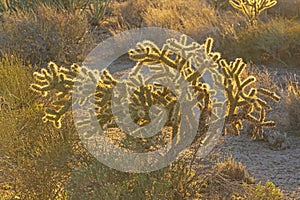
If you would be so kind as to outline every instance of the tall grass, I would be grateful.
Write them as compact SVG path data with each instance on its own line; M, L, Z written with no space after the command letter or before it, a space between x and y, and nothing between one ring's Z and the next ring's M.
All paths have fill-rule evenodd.
M13 57L6 57L0 61L0 95L6 102L9 106L9 109L0 109L0 170L3 174L3 180L0 185L0 193L1 199L11 199L15 198L26 199L52 199L61 198L66 195L63 185L67 181L71 165L77 164L71 160L75 154L73 150L77 141L74 128L70 117L65 121L63 130L58 130L50 125L45 124L40 120L43 114L43 105L47 103L41 100L29 90L29 85L32 80L32 72L24 65L22 61Z

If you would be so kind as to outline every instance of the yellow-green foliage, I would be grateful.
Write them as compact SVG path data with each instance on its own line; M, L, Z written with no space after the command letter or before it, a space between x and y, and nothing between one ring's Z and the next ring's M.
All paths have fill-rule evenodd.
M266 199L279 200L283 199L283 194L281 190L277 187L276 188L275 184L269 181L267 181L264 185L260 183L259 183L254 187L249 185L245 183L244 186L244 187L249 189L249 193L247 197L247 198L255 200Z
M82 15L65 12L59 12L56 7L53 7L45 5L40 5L35 12L26 12L17 14L3 15L3 22L0 27L1 57L4 54L13 55L21 58L30 64L41 66L46 66L48 62L53 61L59 64L68 65L74 63L83 61L88 52L94 47L95 43L87 19Z
M258 184L255 191L256 191L257 199L271 199L278 200L282 199L283 195L280 189L275 186L275 184L269 181L268 180L265 184L265 185Z
M277 0L229 0L229 3L235 8L243 12L252 23L256 20L261 13L263 11L267 9L276 5L277 4Z
M118 102L121 102L117 108L118 112L122 112L126 110L123 106L124 99L128 94L129 89L135 92L131 99L130 105L132 117L135 123L142 125L147 124L150 118L147 113L152 105L160 104L166 107L168 111L168 124L173 127L173 132L176 133L178 128L180 112L178 108L177 100L173 94L162 85L153 83L147 85L145 80L139 73L144 64L150 65L149 69L155 74L153 78L164 81L173 81L175 85L179 79L174 72L179 72L181 77L193 85L192 93L197 97L197 105L201 111L200 119L204 127L209 117L216 119L220 118L212 107L218 106L221 102L214 102L211 98L215 92L210 86L201 82L200 79L205 71L209 71L213 74L214 84L220 87L224 87L228 102L224 131L234 134L239 134L239 130L242 129L242 122L245 120L254 125L253 139L259 138L263 138L263 128L267 127L271 127L276 124L272 121L266 121L265 116L266 112L270 107L262 97L266 97L274 101L278 101L279 97L274 93L262 88L249 88L250 84L256 81L254 77L249 77L243 81L241 74L247 65L241 59L237 59L233 62L227 63L227 61L221 58L220 53L212 52L213 39L209 37L204 45L198 45L194 43L188 45L186 36L183 34L179 40L173 39L168 39L161 49L150 41L144 41L137 44L137 49L133 49L129 51L129 57L137 63L129 75L129 78L122 81L129 88L119 95ZM115 119L111 110L111 97L114 86L120 81L114 79L106 70L100 72L83 67L73 65L70 70L62 67L57 67L54 63L50 63L47 68L35 73L35 83L32 84L31 88L40 93L46 95L51 91L55 91L57 99L52 102L52 106L46 109L45 121L52 121L56 127L60 128L60 122L61 118L71 105L71 88L76 81L82 84L73 88L77 97L75 102L84 105L93 95L95 96L96 114L93 114L94 111L89 111L90 118L77 123L82 127L86 126L89 127L87 134L90 135L93 131L94 125L90 123L93 116L96 115L102 127L107 123L112 123ZM96 92L91 91L91 85L97 85ZM140 115L139 110L146 112ZM200 132L204 135L203 128ZM171 57L175 52L176 56ZM195 116L188 116L192 118ZM220 69L221 73L217 70Z
M12 57L6 57L0 61L0 96L2 107L0 110L0 133L1 137L0 142L0 169L1 173L0 194L1 199L11 199L19 197L19 199L60 199L65 195L64 184L67 180L70 167L78 163L72 161L74 153L73 148L78 140L74 134L75 129L71 121L71 116L67 115L64 125L61 129L56 129L50 124L43 124L41 118L44 113L43 105L47 105L48 101L43 101L28 88L33 81L32 70L24 65L22 61ZM79 145L75 148L79 149Z

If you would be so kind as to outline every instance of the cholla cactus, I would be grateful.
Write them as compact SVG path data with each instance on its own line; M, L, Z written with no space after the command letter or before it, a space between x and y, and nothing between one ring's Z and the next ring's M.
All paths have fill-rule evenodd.
M72 101L71 98L72 94L72 90L74 83L74 79L80 66L73 65L70 70L62 67L58 67L54 62L50 62L47 67L41 70L41 72L34 72L35 83L31 84L31 89L34 91L46 96L51 92L55 92L56 99L54 99L51 105L46 108L45 112L45 116L43 118L44 123L48 121L53 122L56 128L61 128L61 119L64 114L70 109Z
M229 3L235 8L242 11L247 17L249 21L253 24L257 19L261 12L267 9L276 5L277 4L277 0L229 0Z
M179 126L181 113L179 99L173 92L177 90L182 90L180 79L185 80L192 86L187 94L196 97L195 105L201 112L197 139L205 135L209 120L218 120L225 117L224 131L233 134L238 134L242 128L242 122L246 121L254 125L253 139L263 138L263 128L275 126L274 121L266 121L266 110L271 109L262 97L266 97L278 102L279 97L274 93L265 89L255 88L247 88L255 81L255 77L249 77L243 81L241 75L246 66L241 59L237 59L233 62L227 63L218 52L212 52L213 39L209 37L203 45L195 43L188 44L186 35L182 35L179 40L173 39L168 39L161 49L151 41L143 41L137 44L135 49L128 50L129 56L136 64L126 80L117 80L106 70L101 71L93 70L75 65L68 69L56 66L54 63L50 63L47 68L34 74L36 82L30 86L33 90L46 96L52 91L56 93L55 98L45 111L44 121L51 121L59 129L61 125L61 118L73 104L83 105L89 103L90 97L94 97L95 110L87 110L90 117L76 123L81 127L86 127L87 135L92 134L95 126L90 122L96 117L98 124L103 127L118 120L125 124L131 120L136 124L142 127L150 123L152 119L150 109L153 105L160 105L167 109L167 120L164 125L173 127L173 133L177 133ZM222 106L224 102L217 102L213 97L218 91L212 89L224 88L227 101L226 116L219 116L215 108ZM207 70L213 75L213 85L204 84L201 79ZM112 95L114 91L118 94L113 101L119 102L113 113L112 108L113 104ZM141 76L141 72L145 65L149 70L148 76ZM71 98L75 91L76 99L73 103ZM166 87L168 82L174 83L170 88ZM187 117L192 120L196 117L192 115ZM91 85L96 85L93 93ZM125 97L130 97L128 102ZM130 112L128 117L128 107Z
M272 121L265 121L266 115L266 111L271 109L267 102L258 96L266 97L276 102L281 99L274 93L266 89L258 88L250 88L249 90L250 85L256 81L255 77L251 76L244 80L242 80L241 75L246 66L246 64L239 58L229 64L223 59L219 61L224 77L224 85L228 100L228 107L227 116L225 124L225 131L235 134L239 134L239 132L242 128L242 122L245 120L254 125L254 130L252 135L253 139L259 138L262 139L264 135L263 130L264 127L272 127L276 124ZM246 92L247 88L249 92ZM258 118L254 116L259 116Z

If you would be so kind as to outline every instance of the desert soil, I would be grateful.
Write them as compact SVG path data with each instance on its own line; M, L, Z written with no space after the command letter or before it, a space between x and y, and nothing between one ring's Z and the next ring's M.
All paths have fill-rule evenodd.
M219 143L212 152L214 155L222 160L231 155L235 160L243 163L247 168L250 174L255 178L256 182L264 183L268 180L272 182L282 190L285 196L284 199L300 199L300 143L299 132L297 137L295 133L288 134L288 139L290 146L288 149L282 150L273 150L266 141L252 141L249 135L233 136L221 136Z

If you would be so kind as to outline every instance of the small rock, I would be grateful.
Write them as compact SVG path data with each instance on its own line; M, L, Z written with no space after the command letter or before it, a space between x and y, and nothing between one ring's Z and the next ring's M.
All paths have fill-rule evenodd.
M288 142L286 133L283 134L278 131L274 130L269 130L271 131L267 131L264 136L265 136L265 140L268 142L271 147L272 148L276 150L283 150L289 148L289 142Z

